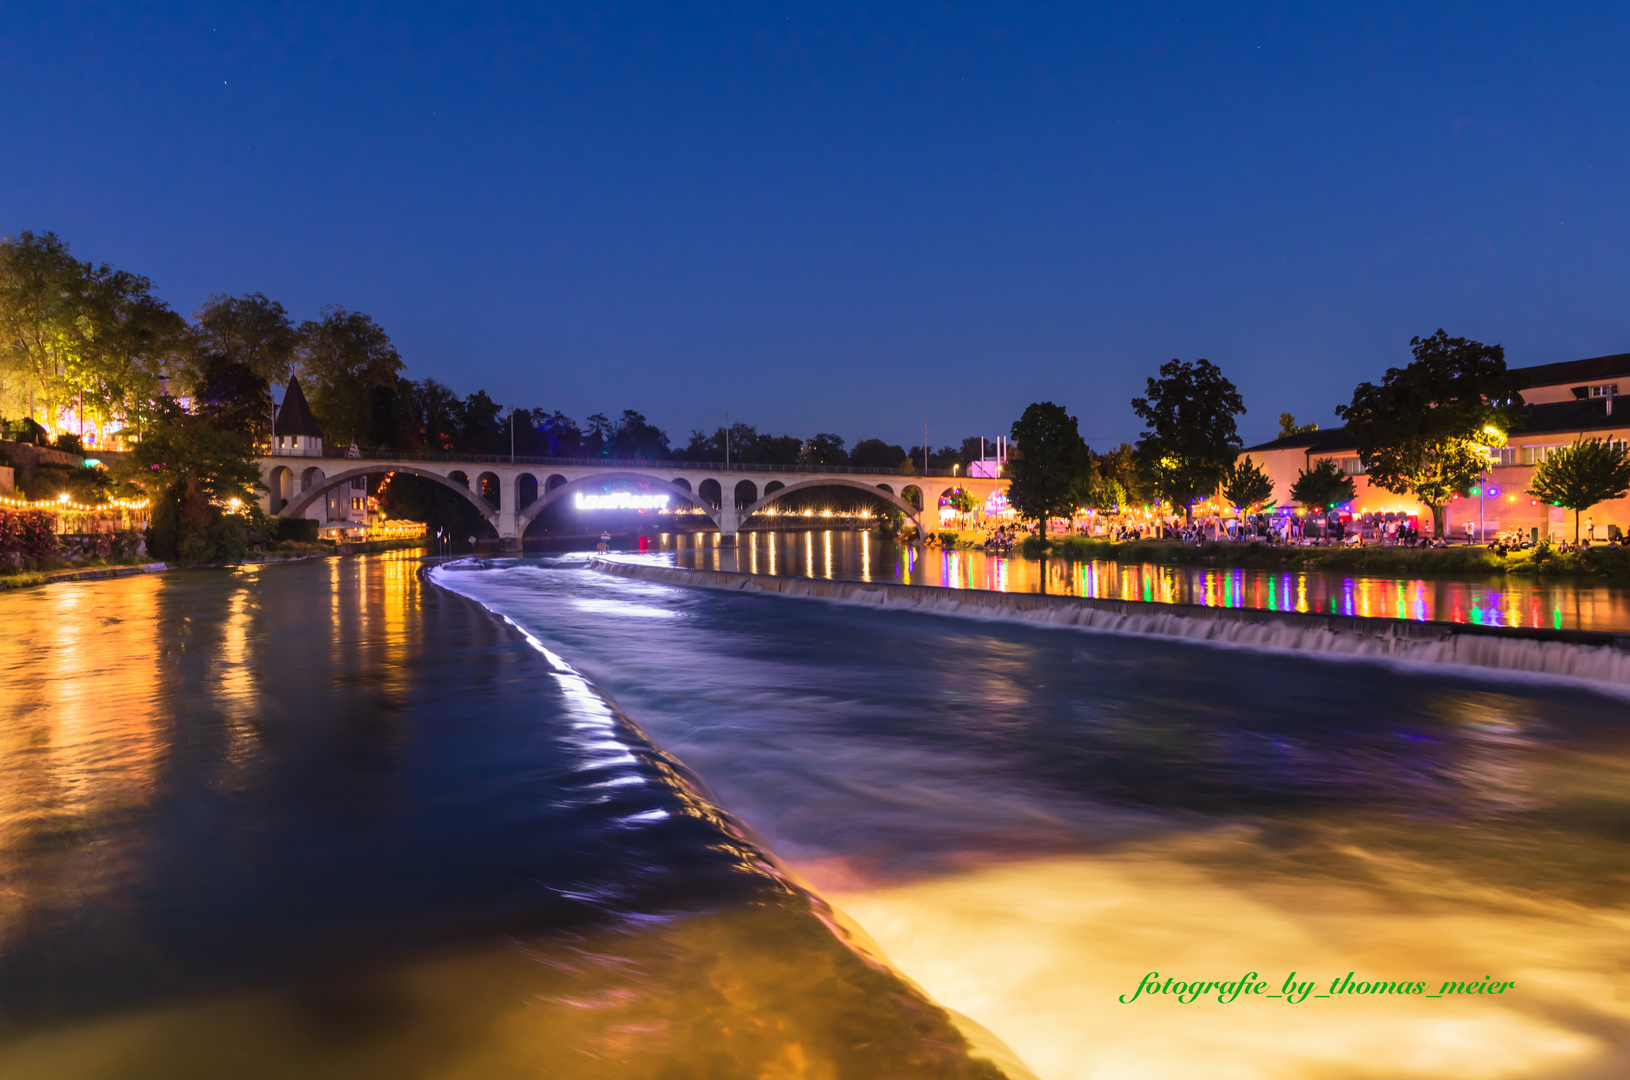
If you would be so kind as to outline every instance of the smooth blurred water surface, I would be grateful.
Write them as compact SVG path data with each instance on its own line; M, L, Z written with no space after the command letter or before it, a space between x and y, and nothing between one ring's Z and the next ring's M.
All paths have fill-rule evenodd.
M987 1026L1043 1078L1152 1077L1266 1078L1611 1077L1630 1075L1630 738L1622 702L1579 688L1021 625L764 595L685 588L597 573L563 556L436 572L438 580L502 612L565 657L762 836L937 1000ZM1511 979L1517 987L1499 998L1336 997L1303 1001L1117 1003L1147 974L1229 980L1254 970L1278 992L1283 979L1446 980ZM796 537L805 553L823 537Z
M873 534L841 530L741 533L736 547L718 547L715 534L664 534L651 551L682 567L810 577L818 577L1213 606L1479 624L1630 632L1630 588L1505 576L1471 580L1398 578L1383 575L1268 571L1092 561L1038 560L899 544Z
M483 608L420 580L416 558L385 556L64 584L0 594L0 620L8 630L0 682L0 1078L346 1077L558 1077L995 1076L990 1064L973 1061L946 1015L835 934L832 912L782 876L733 821L693 791L680 764L652 748L591 686Z

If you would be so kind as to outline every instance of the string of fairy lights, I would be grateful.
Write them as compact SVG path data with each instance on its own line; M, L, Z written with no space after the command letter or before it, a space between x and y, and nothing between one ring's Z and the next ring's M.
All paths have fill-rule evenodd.
M74 501L69 495L64 494L50 500L31 500L14 496L0 495L0 507L27 510L39 510L57 513L106 513L110 511L136 511L149 509L150 499L115 499L94 503L82 503Z

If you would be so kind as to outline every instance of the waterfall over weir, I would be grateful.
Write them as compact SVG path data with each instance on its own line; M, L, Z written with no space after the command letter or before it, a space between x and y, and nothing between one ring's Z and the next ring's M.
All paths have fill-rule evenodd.
M1558 630L1299 613L1028 593L1014 593L834 579L815 579L678 568L641 561L595 558L589 564L600 572L673 584L854 603L953 616L1016 621L1106 633L1151 635L1222 646L1320 654L1334 658L1375 659L1409 664L1446 665L1582 681L1630 695L1630 635L1571 630Z

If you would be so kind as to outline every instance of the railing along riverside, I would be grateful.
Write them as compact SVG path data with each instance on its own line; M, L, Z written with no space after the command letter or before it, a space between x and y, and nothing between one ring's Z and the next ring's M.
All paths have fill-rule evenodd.
M662 472L671 470L868 475L885 475L905 477L959 478L960 474L949 469L933 469L926 471L852 466L790 465L732 462L727 466L720 462L698 462L664 459L564 458L500 454L471 454L379 449L361 451L358 460L426 461L477 464L502 464L633 469ZM349 456L342 452L334 456L336 460Z

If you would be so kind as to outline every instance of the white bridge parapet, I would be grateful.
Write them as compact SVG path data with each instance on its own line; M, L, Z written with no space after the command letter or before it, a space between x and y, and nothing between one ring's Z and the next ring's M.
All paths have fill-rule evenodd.
M957 489L966 490L982 503L995 490L1006 490L1008 480L962 476L938 469L926 475L848 467L730 465L672 461L629 461L402 454L396 457L384 453L358 458L263 457L257 460L268 492L261 503L269 515L321 518L326 511L325 493L360 477L400 472L438 481L469 501L494 528L502 549L516 550L527 527L547 507L578 492L600 496L611 483L646 494L665 495L697 507L719 531L721 543L730 544L752 514L797 491L818 487L846 487L870 493L902 511L923 536L938 526L939 499ZM495 500L483 496L483 490L496 494Z

